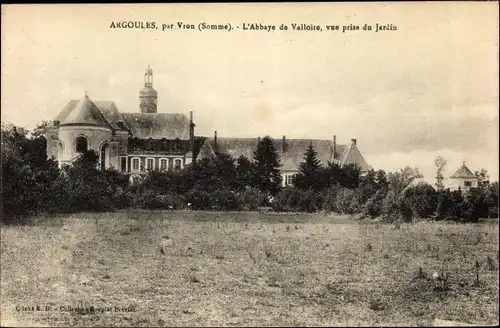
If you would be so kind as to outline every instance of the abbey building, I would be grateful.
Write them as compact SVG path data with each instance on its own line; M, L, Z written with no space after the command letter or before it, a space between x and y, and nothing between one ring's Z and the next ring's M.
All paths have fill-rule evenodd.
M62 110L47 128L47 155L56 159L60 166L71 163L81 153L89 149L95 150L100 155L100 168L113 167L123 172L140 175L144 174L151 170L165 170L180 169L196 160L216 156L216 152L226 152L234 157L245 156L251 160L259 138L228 138L218 137L216 131L213 137L199 136L195 134L195 125L191 111L188 118L184 113L158 113L158 93L153 87L153 70L148 67L144 75L144 86L139 95L139 111L132 113L121 113L113 101L93 101L86 93L81 100L71 100ZM314 145L321 163L326 166L328 162L337 163L342 166L351 163L356 163L365 171L370 169L359 150L355 138L346 144L337 144L335 136L330 140L288 139L284 136L274 142L282 163L283 185L290 184L293 175L297 173L305 151L311 142Z

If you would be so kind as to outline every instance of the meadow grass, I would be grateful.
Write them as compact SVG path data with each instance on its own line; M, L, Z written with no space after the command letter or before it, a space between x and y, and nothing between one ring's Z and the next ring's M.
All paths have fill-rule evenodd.
M88 213L37 218L28 226L2 226L1 234L1 326L389 326L429 326L435 318L487 325L498 324L499 279L498 268L498 223L460 224L429 222L395 225L351 220L345 217L327 215L244 213L173 212L136 211L98 214ZM99 308L104 312L70 312L66 307L91 307ZM36 306L51 306L52 311L29 311ZM446 280L432 279L434 273L446 275Z

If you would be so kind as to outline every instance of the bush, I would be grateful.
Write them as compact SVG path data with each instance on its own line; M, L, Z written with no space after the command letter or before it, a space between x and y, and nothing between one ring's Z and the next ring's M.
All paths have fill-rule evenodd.
M419 184L406 189L402 194L402 206L401 208L403 216L407 217L416 218L427 218L433 215L437 207L438 200L436 192L433 187L427 184Z
M359 212L360 208L355 190L343 188L337 193L336 198L336 204L337 212L341 214L354 214Z
M145 209L168 210L177 210L185 208L187 203L185 197L181 195L173 193L159 194L154 191L146 190L146 191L138 193L133 194L129 193L122 194L123 199L131 198L132 200L131 205L137 208Z
M186 196L186 200L191 203L192 209L197 210L240 210L243 208L243 204L235 192L228 190L217 190L210 192L203 191L203 190L196 189L189 192Z
M259 189L255 188L248 188L236 194L244 210L255 210L262 206L265 206L267 203L267 198L264 193L262 193Z
M272 209L278 212L285 212L296 211L297 207L297 190L291 187L286 187L279 191L276 195L272 204L271 205Z
M299 195L299 208L298 206L299 211L309 212L311 213L316 212L322 210L322 205L324 201L324 198L321 193L314 192L312 189L308 189L310 190L300 192Z
M362 209L362 213L364 216L374 218L382 215L383 211L383 202L385 198L387 195L387 191L383 189L379 189L375 194L369 198L365 204L363 204Z
M393 192L389 192L383 200L382 205L382 217L384 221L387 221L392 222L401 219L401 204L399 199Z
M323 194L322 201L323 199L322 209L327 212L336 212L338 213L339 211L337 207L337 195L342 189L341 185L335 184L323 191L322 196Z

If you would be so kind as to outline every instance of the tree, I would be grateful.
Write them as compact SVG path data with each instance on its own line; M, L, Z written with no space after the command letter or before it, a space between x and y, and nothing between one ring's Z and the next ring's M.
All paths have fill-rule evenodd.
M360 167L356 164L347 164L342 167L341 172L341 182L340 180L341 185L349 189L354 189L358 187L359 187L361 175L361 171Z
M447 162L443 157L439 156L435 158L434 163L437 169L436 175L435 180L436 178L436 183L435 185L438 191L440 191L444 189L443 181L444 179L443 175L444 167L446 166Z
M318 191L325 187L324 181L321 177L322 172L322 168L319 161L317 153L311 142L309 146L304 154L304 161L300 163L299 169L299 173L296 175L294 183L297 188L304 190L313 189L311 190Z
M360 181L357 194L358 196L358 201L362 204L363 204L371 197L375 194L377 190L376 185L375 178L376 180L376 172L373 170L369 170L365 175L360 178Z
M478 179L478 187L480 188L485 187L489 185L489 175L486 169L482 169L479 171L475 171L474 174Z
M258 144L256 151L254 153L254 158L255 168L253 176L253 184L263 192L274 196L278 193L281 187L281 183L282 179L279 168L280 167L279 160L279 156L272 140L269 136L265 136Z
M225 190L232 191L237 189L235 160L230 155L223 153L218 153L215 158L205 158L197 163L197 165L193 167L193 179L195 182L194 189L210 192Z
M236 179L238 186L239 184L239 189L245 189L253 186L252 181L253 174L254 170L254 166L252 162L245 157L241 156L237 159L236 166Z
M386 176L389 184L389 192L390 192L396 195L400 195L403 190L411 183L416 179L424 177L415 166L415 169L408 166L403 169L397 172L390 173Z
M427 218L434 214L438 204L438 197L436 192L432 186L426 183L421 183L404 190L402 197L402 203L412 217L423 218Z
M51 122L43 120L42 122L38 123L34 130L31 133L34 138L41 137L46 137L46 130L50 123Z
M98 169L99 155L93 150L88 150L79 155L77 159L70 165L63 167L65 173L69 206L70 211L104 211L113 209L112 198L119 186L118 181L124 182L113 172Z
M18 133L16 128L11 125L6 125L2 124L1 135L1 187L2 210L1 217L5 222L17 215L29 214L47 211L54 197L52 190L55 181L60 173L56 162L51 159L47 159L46 152L46 143L44 137L34 137L31 135L28 139L27 134Z

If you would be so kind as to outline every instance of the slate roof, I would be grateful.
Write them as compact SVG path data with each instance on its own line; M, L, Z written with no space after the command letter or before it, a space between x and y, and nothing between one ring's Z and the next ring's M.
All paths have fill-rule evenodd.
M190 121L184 114L176 113L122 113L122 116L127 126L135 137L143 139L149 138L162 139L160 138L172 139L189 140L189 131Z
M467 167L464 162L460 168L451 176L450 175L450 179L469 178L476 178L476 177Z
M72 100L68 102L68 103L63 109L56 117L55 120L61 122L65 121L64 120L73 109L79 101L80 100Z
M371 168L366 162L361 154L355 145L336 145L335 154L333 156L333 140L292 139L286 139L284 149L283 146L283 139L275 139L274 142L275 147L278 152L282 164L281 171L296 171L303 160L305 151L311 142L316 150L321 164L325 166L330 162L344 165L355 161L364 170L368 170ZM258 138L231 138L217 137L217 147L216 147L214 138L208 138L213 149L219 152L224 152L236 158L243 156L251 160L253 159L253 155L258 143Z
M113 127L111 128L118 130L122 129L118 124L119 121L124 122L124 120L121 114L118 110L114 102L112 101L94 101L95 104L111 126Z
M101 112L95 104L95 103L91 101L87 94L83 99L79 101L71 101L63 110L58 117L61 125L72 124L85 124L90 125L110 127L109 123ZM61 116L63 116L61 120Z

